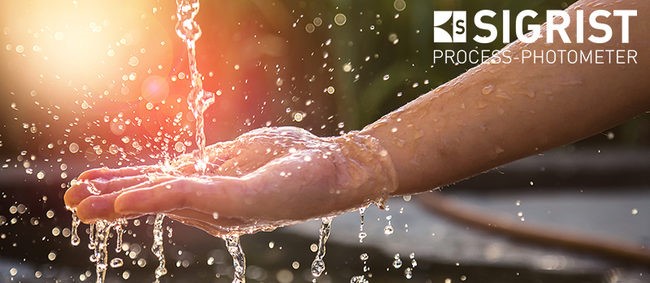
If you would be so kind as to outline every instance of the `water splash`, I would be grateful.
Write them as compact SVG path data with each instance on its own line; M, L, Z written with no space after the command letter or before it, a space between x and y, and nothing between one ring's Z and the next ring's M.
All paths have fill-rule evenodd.
M232 283L245 283L245 279L246 265L245 255L241 246L240 239L238 235L230 235L223 238L225 239L227 249L233 260L234 274Z
M325 269L324 257L326 253L326 243L328 239L330 234L331 228L332 217L326 217L321 219L321 226L319 230L319 240L317 253L315 258L311 266L311 272L314 277L320 277Z
M159 278L163 276L168 272L165 266L166 261L165 260L163 242L164 231L163 230L164 214L157 214L154 221L153 230L153 235L154 241L152 245L151 250L158 259L159 260L159 264L155 271L155 281L156 283L160 282Z

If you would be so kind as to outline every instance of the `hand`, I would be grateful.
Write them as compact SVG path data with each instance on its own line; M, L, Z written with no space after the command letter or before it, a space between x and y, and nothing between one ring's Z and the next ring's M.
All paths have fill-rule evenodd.
M163 213L180 222L200 228L215 236L231 233L241 234L269 230L312 218L336 214L376 202L383 202L397 187L396 174L387 152L381 147L376 139L353 132L339 137L319 138L302 129L291 127L257 129L245 134L232 141L215 144L207 148L209 163L207 172L201 175L195 174L193 154L185 154L165 165L92 169L81 174L65 194L65 202L68 207L75 209L78 216L83 222L92 222L101 219L131 218L146 214Z

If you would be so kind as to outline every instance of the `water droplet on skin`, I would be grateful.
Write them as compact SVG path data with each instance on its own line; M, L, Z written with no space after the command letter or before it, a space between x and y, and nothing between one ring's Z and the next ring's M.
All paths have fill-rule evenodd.
M531 99L536 97L536 95L534 91L527 91L526 93L525 91L525 95L530 98L531 98Z
M494 90L494 86L492 85L488 85L484 87L483 87L481 91L482 94L485 95L489 95Z

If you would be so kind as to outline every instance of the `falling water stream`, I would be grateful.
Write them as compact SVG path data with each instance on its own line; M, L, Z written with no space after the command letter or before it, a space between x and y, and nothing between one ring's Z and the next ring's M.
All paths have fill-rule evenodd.
M314 260L311 266L311 272L314 277L320 277L325 269L324 257L326 253L326 243L328 239L330 234L331 228L332 217L325 217L327 218L322 218L321 222L321 226L319 232L319 240L317 252Z

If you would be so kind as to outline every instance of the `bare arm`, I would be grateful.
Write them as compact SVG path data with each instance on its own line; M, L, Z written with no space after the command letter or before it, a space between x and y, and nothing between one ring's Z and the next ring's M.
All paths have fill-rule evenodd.
M584 9L587 16L593 9L637 9L639 15L630 19L630 44L621 44L621 19L612 17L604 21L611 25L615 36L606 44L595 44L585 40L584 44L564 44L556 37L555 43L547 45L543 39L531 44L515 42L502 50L509 50L513 56L520 56L523 48L530 50L588 49L633 49L637 51L637 64L621 65L571 64L533 65L528 63L494 64L485 63L428 93L368 126L360 132L378 138L391 157L398 175L399 188L394 194L405 194L423 191L468 177L507 162L592 135L650 109L650 65L648 61L650 25L650 2L642 0L624 1L596 1L579 1L567 9L572 18L569 34L575 34L575 9ZM589 24L585 23L585 36L590 35ZM608 5L595 5L604 2Z

